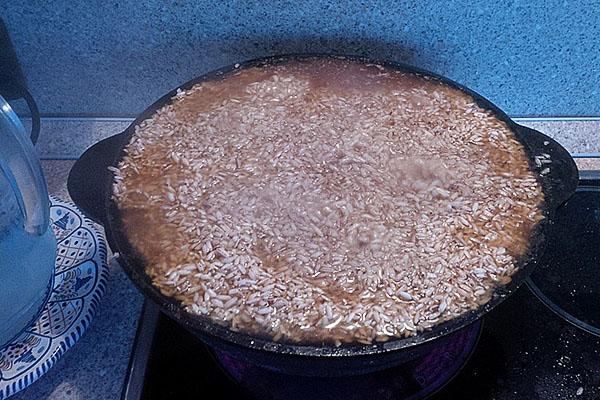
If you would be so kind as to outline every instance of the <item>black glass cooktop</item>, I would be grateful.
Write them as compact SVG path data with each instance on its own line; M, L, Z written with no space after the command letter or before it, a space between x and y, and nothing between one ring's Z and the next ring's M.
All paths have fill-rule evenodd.
M550 243L561 244L549 249L546 253L545 262L541 263L531 276L530 287L539 298L558 314L584 330L600 335L600 186L581 186L576 195L564 204L556 219L556 224L551 227L549 235ZM574 240L559 240L564 237L570 237Z
M548 237L548 249L529 287L525 286L487 315L484 320L455 334L449 344L408 365L367 375L348 378L302 378L288 376L241 363L223 354L215 354L193 336L160 312L154 305L147 303L141 318L123 393L123 400L154 399L304 399L413 399L428 398L433 400L452 399L502 400L509 399L600 399L600 339L591 328L597 323L600 301L597 290L600 277L598 235L600 227L600 180L594 177L581 181L581 187L575 197L561 209L557 227Z

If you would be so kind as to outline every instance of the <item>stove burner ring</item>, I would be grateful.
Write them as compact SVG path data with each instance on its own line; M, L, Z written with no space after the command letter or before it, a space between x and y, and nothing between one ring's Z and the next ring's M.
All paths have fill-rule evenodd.
M326 399L361 400L366 398L414 400L426 398L439 390L452 380L467 362L475 347L482 328L482 319L452 334L450 338L418 359L393 368L357 376L329 378L316 378L286 375L260 366L240 361L221 351L213 350L214 357L230 378L257 398L265 398L277 400L314 399Z

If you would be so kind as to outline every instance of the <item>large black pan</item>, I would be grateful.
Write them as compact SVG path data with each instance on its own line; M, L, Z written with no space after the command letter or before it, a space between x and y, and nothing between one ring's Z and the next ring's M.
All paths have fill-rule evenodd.
M123 228L119 210L110 195L113 176L107 167L116 165L124 154L124 147L134 132L135 126L152 116L156 110L169 103L176 93L176 89L169 92L144 111L124 132L96 144L86 151L71 170L68 182L69 193L75 202L93 219L104 225L109 243L113 251L121 253L120 263L131 279L146 296L159 305L162 311L191 331L210 346L227 352L237 358L291 374L329 376L355 374L377 370L411 360L447 339L449 334L467 326L480 318L514 292L532 272L544 247L544 232L548 224L552 223L554 211L574 193L578 179L578 172L574 162L567 151L555 141L539 132L516 124L496 106L476 93L443 77L402 64L374 61L356 57L343 58L379 64L398 70L434 77L471 95L481 107L494 113L497 118L506 122L527 153L531 170L535 172L542 187L545 197L543 211L546 217L538 226L532 237L529 252L517 261L518 269L511 282L496 289L490 301L476 309L459 317L436 326L415 336L371 345L343 345L339 347L328 345L306 345L279 343L232 331L204 317L190 314L183 310L178 301L161 294L144 271L144 262L131 246ZM183 84L180 88L185 90L202 81L221 78L233 70L315 57L326 57L322 55L287 55L254 60L214 71ZM551 156L550 172L543 176L533 157L545 152Z

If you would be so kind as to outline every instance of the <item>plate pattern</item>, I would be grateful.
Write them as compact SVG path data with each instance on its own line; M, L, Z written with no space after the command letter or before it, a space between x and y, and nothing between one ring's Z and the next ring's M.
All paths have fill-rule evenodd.
M60 200L51 196L50 220L53 231L57 239L57 250L52 291L47 302L40 314L20 336L4 348L0 348L0 400L5 399L29 386L50 369L63 354L77 342L89 325L94 315L101 297L104 293L108 276L107 249L103 236L90 220L84 217L74 204Z

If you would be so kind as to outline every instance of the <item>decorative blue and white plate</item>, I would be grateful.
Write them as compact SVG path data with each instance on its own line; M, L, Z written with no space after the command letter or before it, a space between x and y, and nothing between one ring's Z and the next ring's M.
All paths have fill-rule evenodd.
M6 347L0 349L0 400L4 399L26 388L46 373L63 354L77 342L89 325L96 310L99 301L104 292L108 275L107 256L107 248L102 234L96 229L91 221L84 217L74 204L62 201L51 196L51 206L50 211L51 225L58 242L53 289L49 299L39 317L19 337Z

